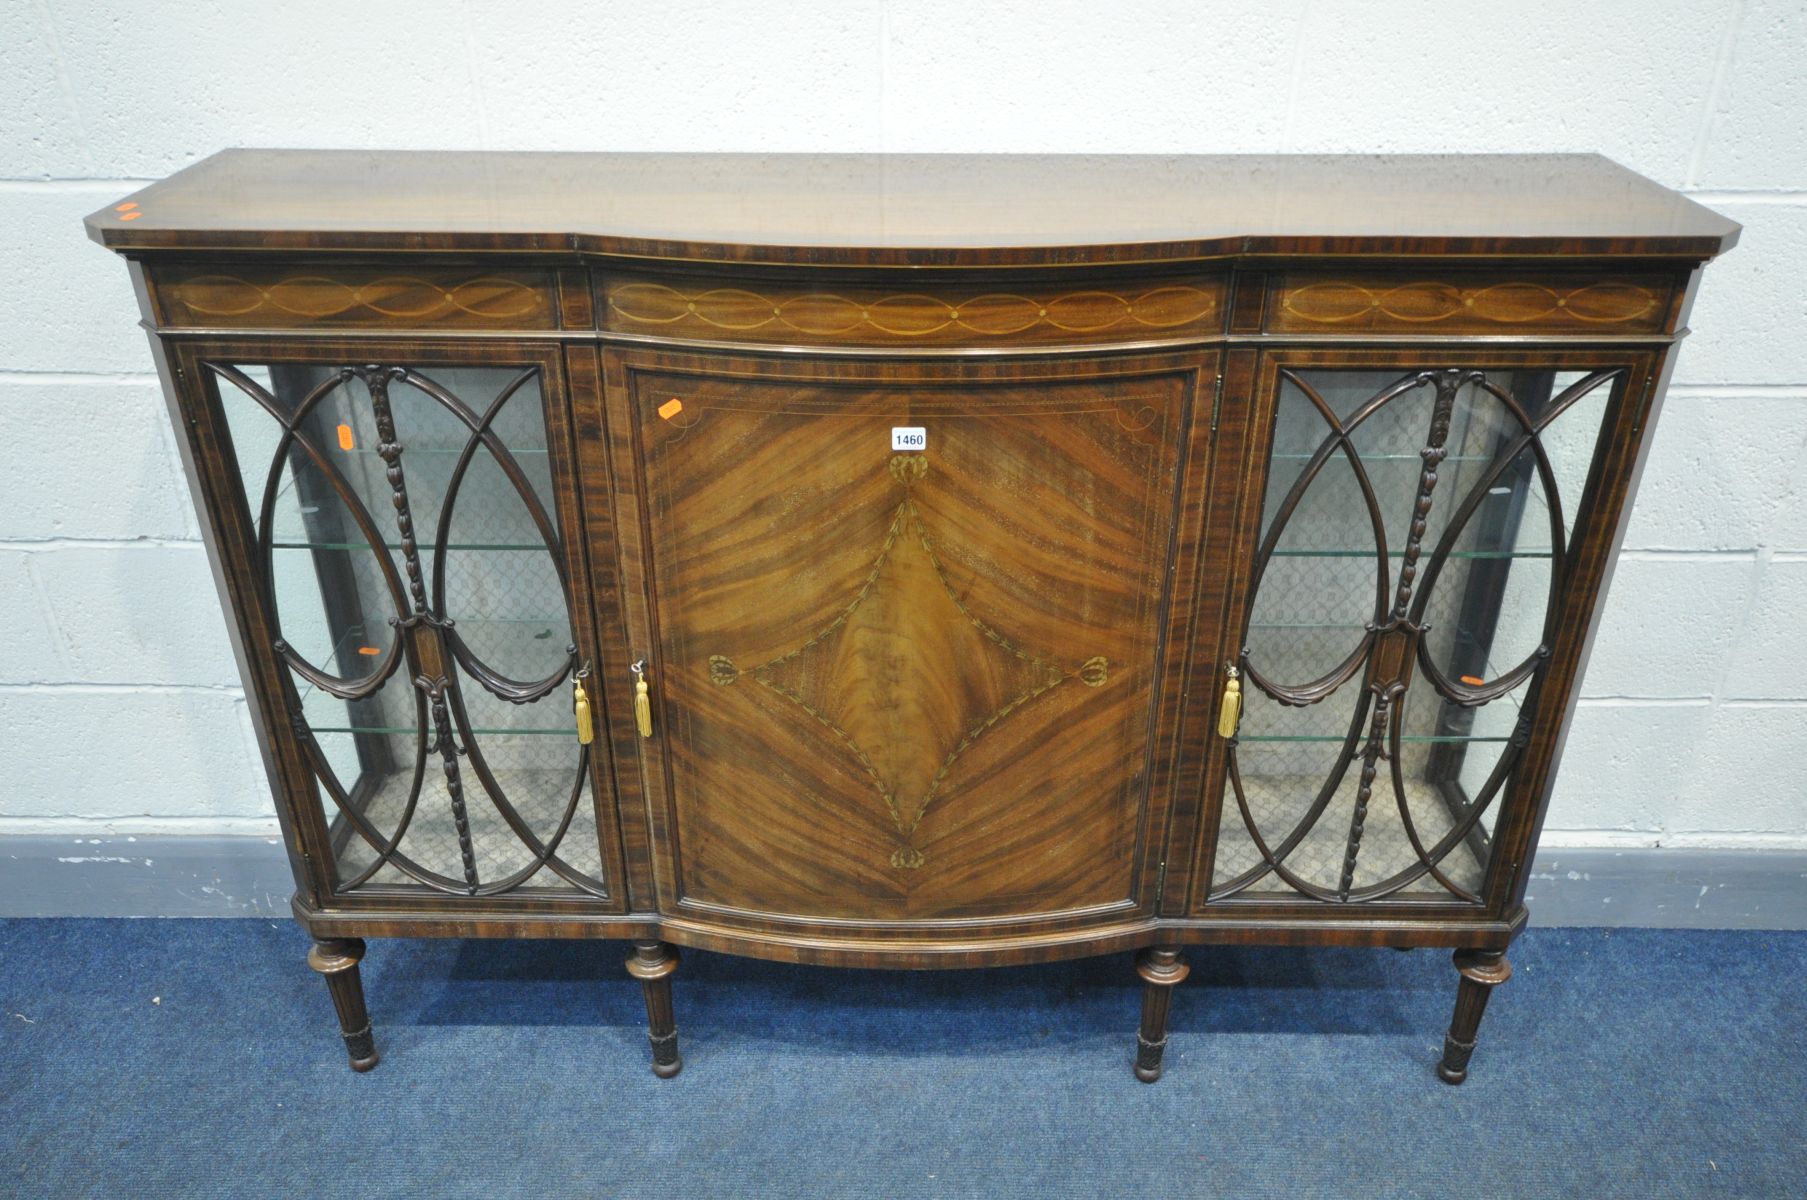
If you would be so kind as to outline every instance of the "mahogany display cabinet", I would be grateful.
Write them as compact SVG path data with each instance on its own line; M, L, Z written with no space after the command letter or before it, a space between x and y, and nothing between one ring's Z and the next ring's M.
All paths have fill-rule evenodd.
M1452 948L1459 981L1440 1077L1462 1081L1489 993L1505 978L1537 835L1640 466L1703 264L1736 241L1732 222L1596 156L1309 158L683 156L228 151L88 217L90 235L128 259L227 612L308 930L355 1069L378 1061L357 968L368 936L626 938L647 1005L655 1073L680 1069L670 982L682 947L850 967L973 967L1132 951L1144 988L1134 1071L1157 1079L1186 946L1263 943Z

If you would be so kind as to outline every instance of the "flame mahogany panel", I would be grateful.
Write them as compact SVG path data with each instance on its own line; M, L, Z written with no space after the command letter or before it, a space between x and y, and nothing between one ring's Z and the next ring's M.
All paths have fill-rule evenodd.
M1044 915L1136 903L1138 855L1147 825L1148 772L1179 455L1189 417L1189 372L1041 382L945 379L940 386L734 378L707 373L635 372L624 400L645 467L651 579L660 629L654 688L670 798L678 893L687 904L805 919L899 922ZM893 452L892 427L926 428L926 451Z

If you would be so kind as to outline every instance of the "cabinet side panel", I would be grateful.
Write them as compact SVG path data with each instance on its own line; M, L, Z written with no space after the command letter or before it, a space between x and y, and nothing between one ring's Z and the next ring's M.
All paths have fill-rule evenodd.
M1200 631L1220 628L1221 574L1230 561L1213 537L1212 518L1218 507L1218 490L1225 484L1216 457L1222 426L1223 379L1221 354L1214 351L1203 357L1197 373L1172 530L1170 589L1165 624L1157 732L1151 755L1150 792L1156 811L1166 816L1149 831L1161 859L1149 898L1142 900L1159 913L1184 912L1168 898L1188 891L1195 861L1190 853L1175 853L1175 846L1190 846L1200 806L1199 769L1204 749L1203 703L1208 702L1210 662L1199 659L1195 649Z
M635 685L630 671L624 667L649 655L655 639L647 579L647 544L643 474L639 466L627 394L629 371L622 352L608 347L599 352L603 389L600 408L589 413L579 408L579 453L585 480L586 527L592 537L592 555L600 562L607 554L618 567L617 590L612 599L599 594L595 600L602 629L618 629L626 659L599 680L608 700L609 727L622 794L622 819L630 872L635 872L635 904L667 910L678 893L671 822L660 784L657 747L638 735L634 718Z
M1193 798L1191 822L1176 821L1169 862L1188 862L1187 871L1169 871L1164 911L1183 913L1202 900L1209 882L1220 815L1221 791L1209 782L1222 778L1224 742L1217 735L1215 719L1225 683L1224 665L1236 659L1239 649L1229 631L1240 629L1244 618L1248 574L1259 517L1271 412L1254 386L1258 351L1238 348L1225 355L1215 418L1207 525L1202 534L1200 620L1193 640L1187 749L1195 763L1186 788Z
M1598 620L1628 523L1632 501L1653 440L1648 434L1658 415L1677 351L1673 346L1665 352L1637 355L1593 472L1577 525L1580 534L1574 556L1572 584L1560 618L1560 632L1553 646L1545 690L1531 735L1531 751L1510 792L1497 835L1498 848L1488 890L1489 907L1502 913L1521 904L1528 881L1528 873L1579 696L1581 679L1598 629Z
M329 839L311 777L294 744L283 703L279 669L266 649L273 641L259 596L252 562L256 540L251 519L238 484L239 474L217 405L201 378L192 344L169 343L153 334L151 340L163 381L179 450L187 473L247 699L253 728L270 783L274 806L303 900L316 905L334 889Z
M623 911L633 905L632 881L628 874L620 809L621 795L609 730L606 696L597 679L617 667L621 656L619 637L596 621L595 597L601 588L614 593L616 567L612 557L595 559L585 514L583 468L577 450L577 438L589 427L579 413L592 412L600 401L601 381L593 348L568 346L562 356L566 387L554 390L547 398L548 457L570 573L567 600L586 675L583 680L587 702L593 707L592 727L596 734L590 750L591 789L595 826L600 842L607 879L613 883L615 906Z
M597 702L597 743L607 742L616 795L628 908L646 912L658 906L654 877L654 840L640 768L640 745L633 726L629 664L638 656L627 605L637 527L633 470L617 471L616 439L609 429L605 409L605 373L601 354L594 346L571 346L564 352L571 383L575 467L582 497L581 527L591 568L590 596L578 599L591 611L598 639L592 690Z

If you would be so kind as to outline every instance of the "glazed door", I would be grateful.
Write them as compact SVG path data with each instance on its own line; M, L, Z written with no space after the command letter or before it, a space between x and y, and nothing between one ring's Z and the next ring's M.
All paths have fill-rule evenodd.
M1576 639L1579 540L1597 456L1622 413L1629 382L1642 378L1641 354L1618 359L1561 352L1461 356L1282 350L1262 357L1257 409L1266 416L1264 490L1253 495L1244 534L1253 566L1219 670L1240 677L1241 723L1213 749L1218 812L1206 904L1307 902L1327 911L1349 903L1484 906L1503 814L1514 813L1521 766L1536 758L1532 736L1553 660L1564 639Z
M1151 783L1150 758L1168 715L1157 702L1168 612L1174 507L1201 368L1175 360L1020 366L794 366L648 356L618 359L611 366L611 420L643 471L646 670L652 729L640 743L656 819L666 822L661 884L670 904L721 919L853 922L904 927L957 920L1080 919L1142 907L1152 892L1151 827L1166 799Z
M556 347L401 347L364 343L320 347L247 343L188 348L179 369L202 388L203 435L218 440L217 509L227 556L239 563L249 654L262 657L264 704L291 777L296 819L335 907L407 907L438 895L505 903L621 907L619 852L610 788L574 724L573 679L588 674L592 639L570 603L583 578L582 558L567 546L576 508L565 458L568 419Z

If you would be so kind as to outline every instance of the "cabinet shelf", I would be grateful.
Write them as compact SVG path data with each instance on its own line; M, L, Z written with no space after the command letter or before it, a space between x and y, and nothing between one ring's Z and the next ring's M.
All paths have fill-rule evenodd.
M1383 463L1408 462L1421 465L1423 460L1421 453L1363 453L1358 446L1357 453L1364 465ZM1278 462L1307 462L1316 456L1314 452L1276 452L1270 455L1272 460ZM1483 455L1448 455L1439 461L1444 465L1464 463L1491 463L1493 458ZM1330 456L1330 461L1341 462L1346 461L1339 450Z
M404 462L423 456L455 458L464 453L463 445L445 447L410 444L404 447L402 458ZM544 459L549 451L542 447L520 447L508 445L508 454L517 459L537 458ZM335 449L332 453L380 457L376 448L368 446L359 446L349 450ZM490 452L481 446L474 456L474 460L487 457Z
M342 724L322 726L310 726L310 733L315 735L332 734L391 735L415 738L421 733L420 727L359 724ZM550 728L487 728L473 725L472 730L474 735L487 737L508 736L554 736L575 737L574 727ZM429 741L433 735L429 729L428 734Z
M1401 735L1401 744L1417 744L1422 745L1451 744L1502 743L1510 740L1504 736L1429 735ZM1346 739L1344 735L1240 735L1237 740L1242 743L1343 743Z
M1308 631L1321 632L1331 631L1347 633L1358 638L1369 631L1370 626L1363 622L1343 620L1339 621L1250 621L1246 627L1247 632L1251 637L1265 633L1284 633L1303 634ZM1466 628L1458 624L1453 627L1453 636L1464 645L1482 649L1486 648L1483 640ZM1433 619L1426 622L1427 630L1441 627L1442 623Z
M459 620L455 626L477 654L495 668L523 678L541 678L559 668L571 639L568 621L562 614L554 619L529 617ZM411 721L414 710L410 699L401 712L394 711L403 701L384 696L394 688L398 697L412 690L405 671L398 671L372 699L351 704L311 684L303 683L299 689L303 712L313 734L342 734L416 736L420 728ZM567 709L557 697L568 698L568 690L557 690L534 704L515 706L491 699L477 684L464 688L475 735L573 736L573 726L566 721ZM342 677L356 678L362 668L373 666L387 650L394 631L385 629L374 647L369 645L364 627L346 629L323 655L308 660ZM499 714L523 719L519 725L493 719Z
M336 551L367 551L371 549L369 542L353 541L284 541L272 541L272 548L279 550ZM530 543L497 543L449 542L446 550L467 551L535 552L545 553L548 547L542 542L535 541ZM384 542L384 549L399 552L403 549L400 542Z
M1523 549L1519 550L1452 550L1447 558L1459 560L1550 559L1551 551L1547 549ZM1353 559L1374 558L1374 549L1291 549L1279 548L1274 551L1275 558L1316 558ZM1404 549L1388 549L1388 559L1401 559L1404 555Z

